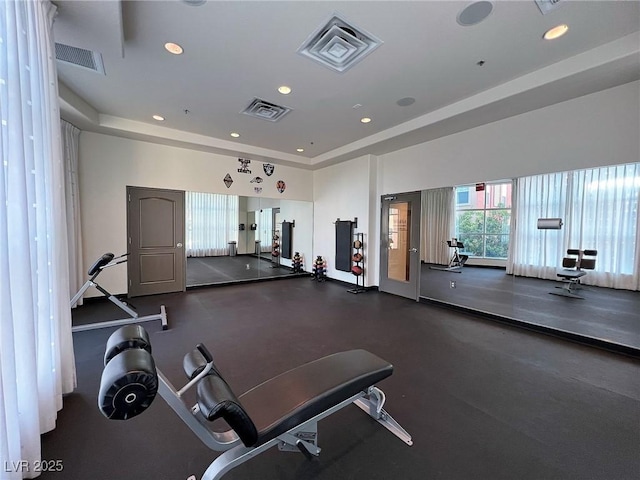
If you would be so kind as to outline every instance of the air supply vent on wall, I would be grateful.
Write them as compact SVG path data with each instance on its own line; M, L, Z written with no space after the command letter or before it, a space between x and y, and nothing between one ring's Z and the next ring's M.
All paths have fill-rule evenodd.
M56 59L59 61L85 68L104 75L105 73L102 57L100 53L80 48L58 43L55 43Z
M277 105L255 97L250 104L241 113L265 120L275 122L281 119L285 115L291 111L291 109L287 107Z
M542 14L544 15L554 10L560 6L560 4L561 0L535 0L536 3Z
M311 34L297 51L299 53L335 71L343 72L350 68L360 61L383 43L380 39L365 31L350 24L336 13Z

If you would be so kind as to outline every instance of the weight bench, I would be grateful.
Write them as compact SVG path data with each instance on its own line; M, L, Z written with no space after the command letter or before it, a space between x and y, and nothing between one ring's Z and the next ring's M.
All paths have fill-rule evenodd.
M266 381L237 397L221 375L206 347L200 344L183 358L183 368L190 381L178 391L155 366L147 333L140 325L128 325L114 332L108 340L98 402L101 412L109 419L127 419L139 414L149 406L158 392L173 410L209 449L225 452L210 463L201 480L217 480L230 470L272 447L277 445L281 451L297 451L310 458L321 453L317 441L317 422L352 403L359 407L408 445L412 445L411 436L383 409L385 394L374 385L393 373L392 365L373 354L363 350L352 350L333 354L300 366ZM184 392L195 386L197 394L197 403L190 408L183 398ZM221 417L231 429L219 432L213 429L211 422Z
M72 326L72 332L82 331L123 325L148 321L161 320L162 327L163 331L168 329L168 324L165 307L161 305L159 314L155 314L144 316L140 316L136 311L132 309L133 305L123 302L103 288L96 282L96 278L104 269L118 265L127 262L128 253L115 257L113 253L105 253L95 261L88 271L90 277L70 301L70 307L73 308L89 287L94 287L103 294L106 298L131 316L123 319Z
M557 276L562 279L564 285L556 287L556 291L549 292L550 294L580 299L584 298L576 293L581 287L581 283L580 279L588 273L583 270L593 270L595 267L595 258L584 258L585 256L594 257L597 255L597 250L590 250L568 249L567 254L571 256L564 257L562 262L563 270L557 272Z

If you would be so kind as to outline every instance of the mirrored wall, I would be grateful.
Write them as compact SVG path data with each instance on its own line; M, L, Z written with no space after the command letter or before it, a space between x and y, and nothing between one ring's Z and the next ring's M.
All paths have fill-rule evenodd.
M186 192L186 218L187 288L243 282L299 275L309 271L312 252L313 206L312 202L254 197L202 194ZM302 272L295 268L298 258Z
M580 337L595 343L611 343L640 349L640 325L637 321L637 313L640 309L640 291L617 286L606 287L589 285L588 276L603 275L592 270L584 270L584 277L573 293L569 296L567 278L556 275L563 272L563 258L568 256L567 248L599 250L594 264L610 265L609 258L616 242L615 237L623 234L620 227L611 226L611 238L602 241L601 233L608 225L597 226L599 238L584 236L580 245L567 245L568 218L561 230L542 230L535 227L539 215L524 216L522 211L510 212L510 199L487 208L486 213L471 207L494 191L490 184L478 183L478 191L471 184L459 189L460 199L452 187L456 209L444 223L457 226L457 230L442 229L439 234L429 236L429 230L437 230L437 222L424 214L434 210L424 203L426 198L434 197L437 189L424 191L422 221L423 228L420 297L424 299L479 312L504 319L514 320ZM598 210L600 217L592 222L603 221L602 211L610 208L611 216L627 214L629 219L637 218L640 179L638 167L626 169L631 172L612 182L613 167L603 167L604 172L571 172L572 182L561 181L561 185L584 183L580 190L580 201L572 200L568 190L562 210L570 217L578 211L586 218ZM485 249L485 254L473 241L484 233L487 237L485 244L492 246L513 245L509 241L510 225L517 216L516 229L529 228L528 239L537 242L531 249L531 266L524 265L514 274L507 274L507 249ZM633 247L638 240L638 234L622 235L629 240L632 249L615 255L628 258L629 267L618 267L632 275ZM546 274L532 273L538 257L547 259L552 252L558 261L546 267ZM549 192L550 188L532 184L529 192ZM439 258L424 255L435 249L442 250ZM586 203L590 194L600 203ZM500 222L495 221L497 211L500 215ZM458 245L450 237L458 237ZM610 195L611 201L601 202ZM619 205L620 198L628 199ZM443 212L447 207L434 209Z

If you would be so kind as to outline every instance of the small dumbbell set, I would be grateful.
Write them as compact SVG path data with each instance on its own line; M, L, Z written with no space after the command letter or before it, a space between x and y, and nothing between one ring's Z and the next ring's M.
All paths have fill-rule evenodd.
M158 393L203 443L213 450L225 452L211 463L202 476L202 480L216 480L235 467L276 445L283 451L297 451L309 458L319 455L317 422L353 403L360 408L408 445L412 445L411 436L384 410L385 394L374 384L392 375L393 366L370 352L363 350L353 350L336 353L305 364L263 382L240 396L236 396L214 363L211 353L201 344L185 355L182 366L189 381L179 390L156 368L148 333L139 325L127 325L114 332L107 341L98 401L99 408L105 417L116 420L127 420L141 413L149 407ZM198 402L191 407L182 396L195 386ZM225 431L213 431L212 422L221 417L230 428Z

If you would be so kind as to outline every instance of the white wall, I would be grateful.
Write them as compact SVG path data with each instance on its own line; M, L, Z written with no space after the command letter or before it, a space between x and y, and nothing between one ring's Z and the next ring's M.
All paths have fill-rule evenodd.
M377 279L376 262L371 262L377 251L371 248L379 243L375 240L376 234L372 238L370 226L375 219L371 220L370 203L370 171L375 168L376 158L369 156L364 156L353 160L319 170L314 172L314 254L313 261L319 255L325 258L328 264L327 274L331 278L355 284L356 277L350 273L335 270L335 227L334 223L337 219L344 220L351 220L358 219L358 225L355 232L364 233L365 274L366 286L377 285Z
M81 132L79 144L79 182L85 271L101 255L108 251L118 254L126 252L126 185L203 192L234 194L234 195L309 201L313 200L313 188L312 171L277 165L272 176L265 176L262 162L250 162L251 175L238 173L239 164L238 158L132 140L89 132ZM115 294L127 292L125 266L111 269L99 279L105 288ZM286 184L286 190L281 194L276 189L277 180L283 180ZM228 172L235 182L227 189L223 180ZM265 180L259 184L249 181L258 175ZM253 190L256 185L263 188L259 195ZM96 294L87 291L87 297Z
M547 173L607 165L637 162L640 158L640 81L631 83L516 116L394 152L382 156L382 194L397 193Z

